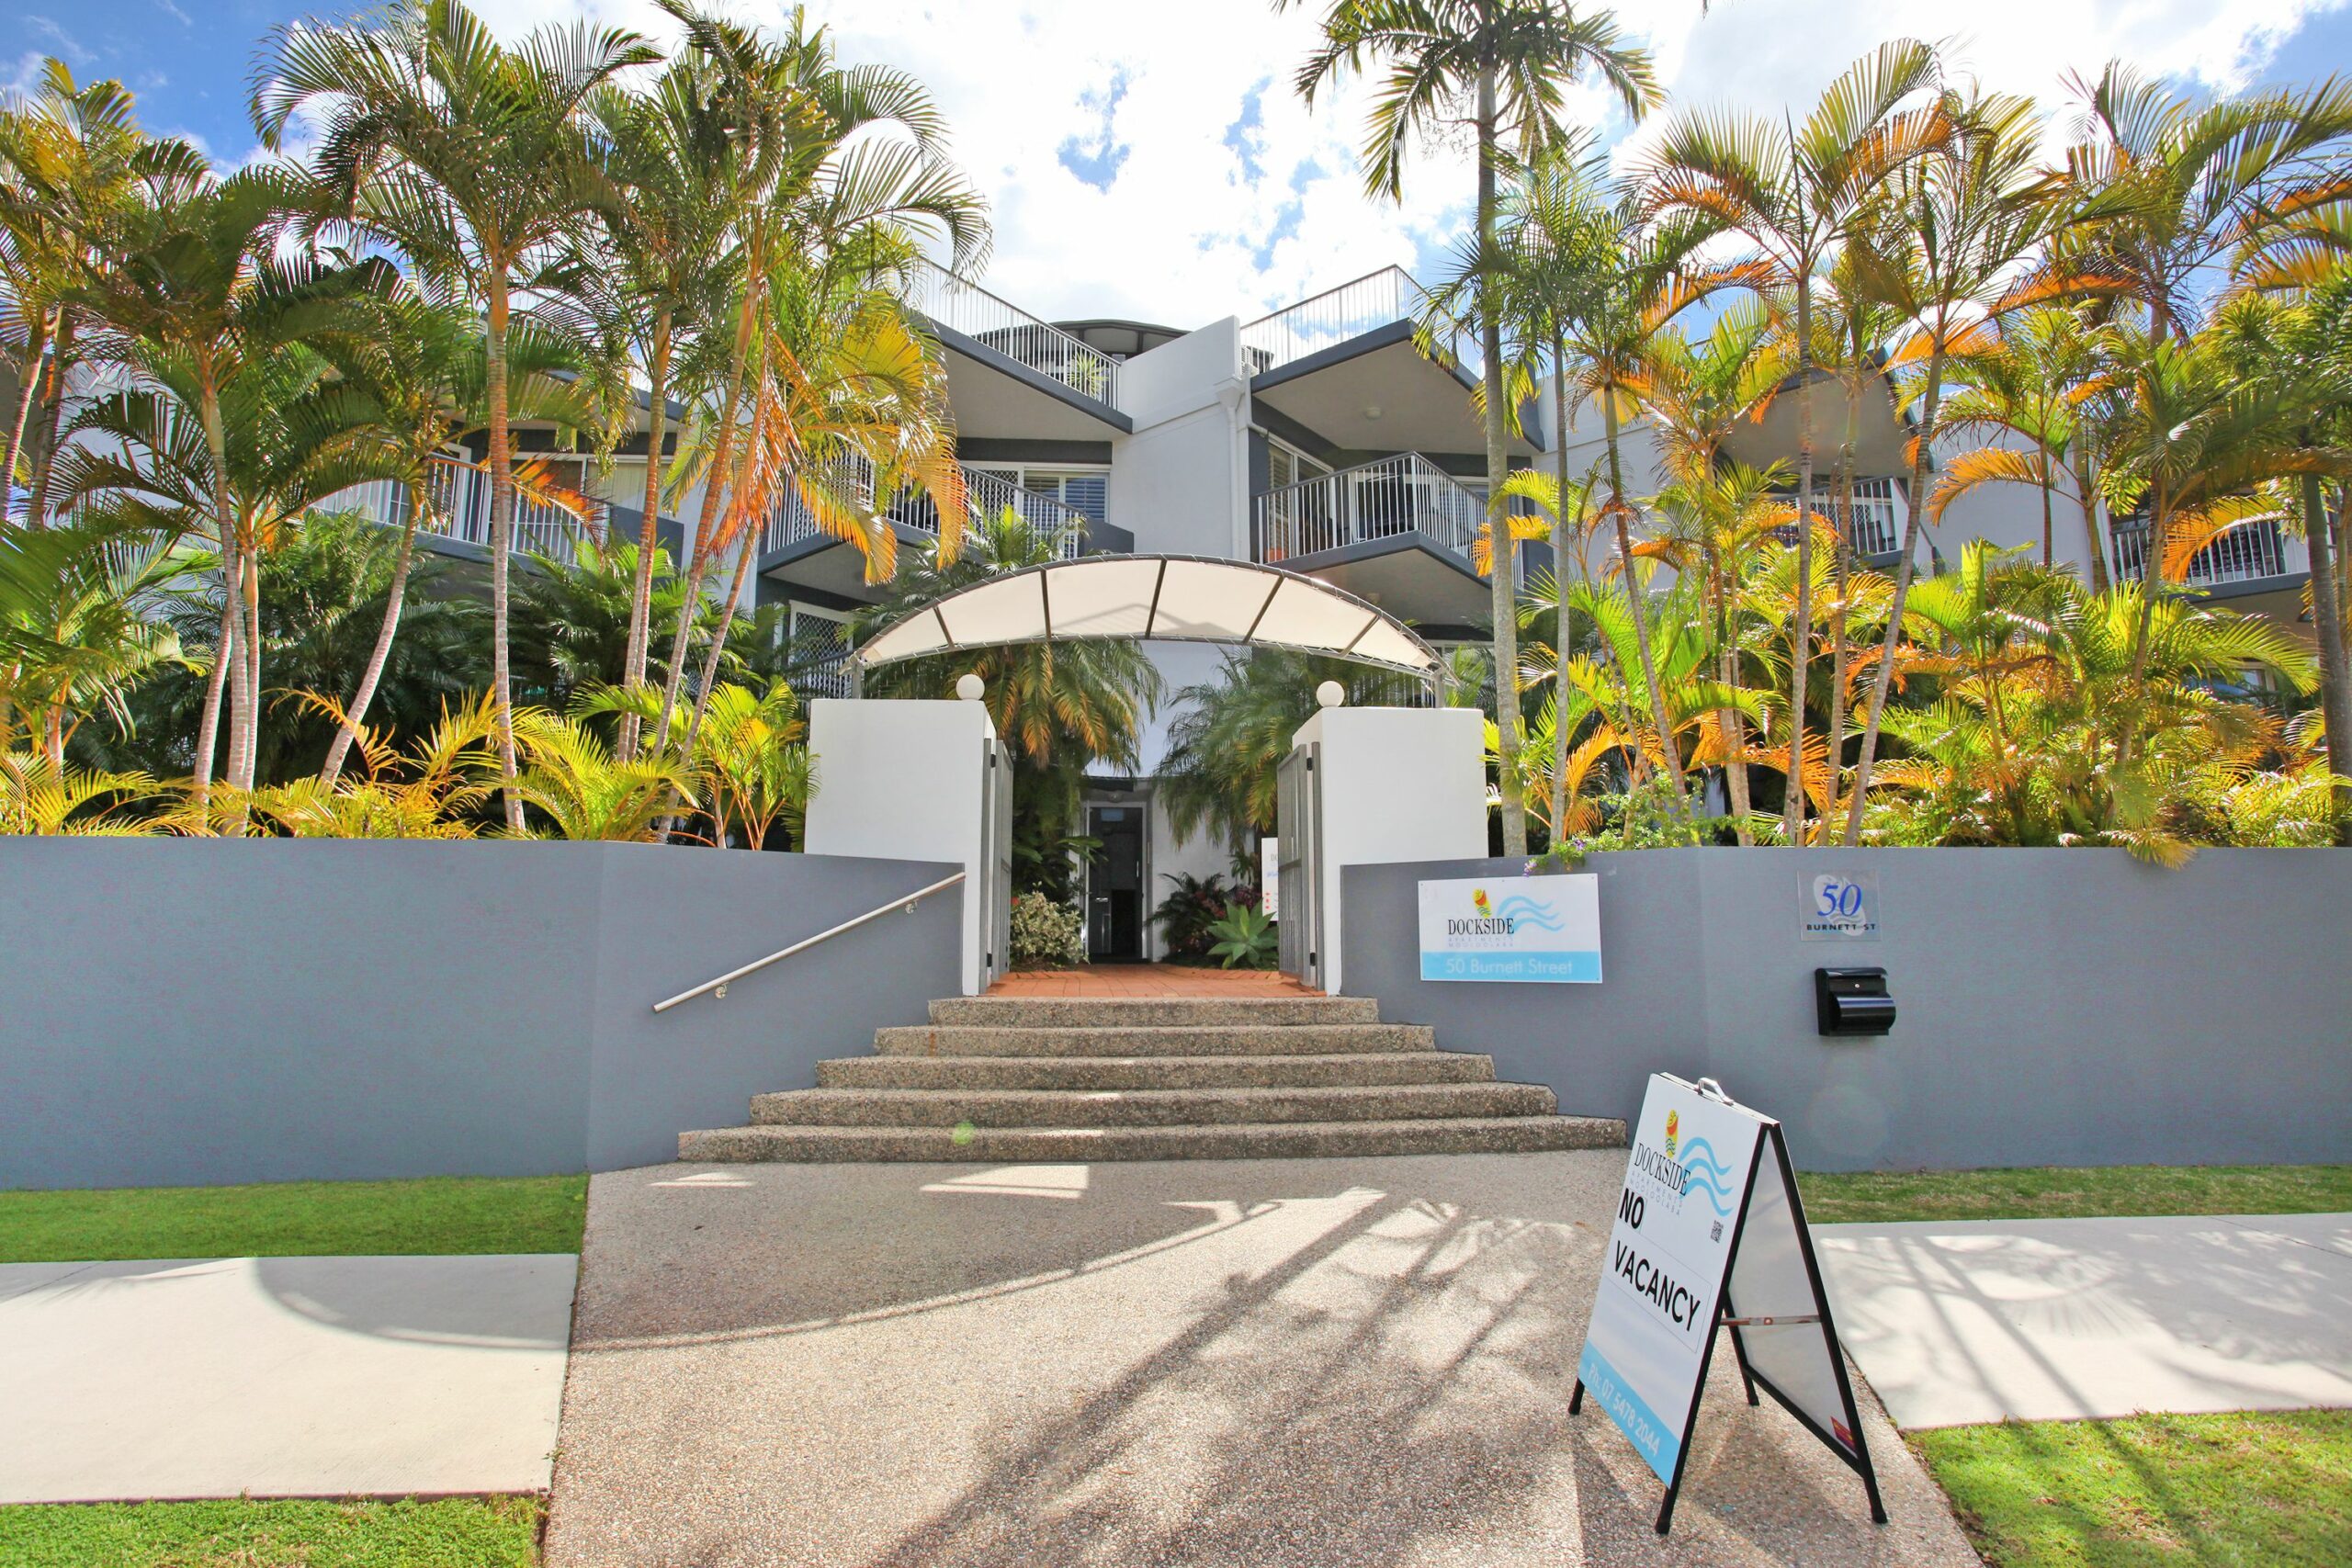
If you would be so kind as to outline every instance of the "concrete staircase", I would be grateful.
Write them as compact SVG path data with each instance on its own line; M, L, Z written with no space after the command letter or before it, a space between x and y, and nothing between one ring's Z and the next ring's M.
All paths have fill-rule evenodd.
M817 1088L755 1096L750 1126L682 1134L679 1157L688 1161L1070 1161L1532 1151L1623 1145L1627 1130L1618 1120L1561 1116L1548 1087L1497 1082L1490 1056L1438 1050L1430 1028L1378 1022L1376 1001L1351 998L1081 999L979 997L933 1001L930 1025L878 1029L874 1055L820 1062Z

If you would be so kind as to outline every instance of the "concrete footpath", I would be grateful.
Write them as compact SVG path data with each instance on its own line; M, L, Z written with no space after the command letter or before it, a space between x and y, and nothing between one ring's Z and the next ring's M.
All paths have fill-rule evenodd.
M293 1258L0 1265L0 1503L265 1496L527 1492L547 1487L557 1427L576 1267L569 1254L490 1257Z
M1873 1527L1858 1480L1776 1406L1747 1407L1728 1352L1717 1359L1672 1537L1651 1533L1661 1487L1604 1416L1566 1408L1624 1156L1621 1150L1539 1155L1035 1166L673 1166L594 1177L548 1546L549 1568L820 1564L831 1568L1218 1564L1222 1568L1507 1568L1520 1564L1879 1564L1897 1568L1976 1564L1939 1495L1866 1395L1865 1427L1893 1519Z
M1844 1342L1898 1426L1910 1428L2019 1419L2111 1418L2151 1410L2179 1413L2352 1405L2352 1213L2306 1215L1951 1222L1816 1226L1816 1245Z

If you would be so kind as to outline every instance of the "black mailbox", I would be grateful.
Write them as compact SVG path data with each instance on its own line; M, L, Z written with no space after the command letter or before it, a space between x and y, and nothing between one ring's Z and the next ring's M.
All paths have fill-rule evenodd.
M1818 1033L1826 1036L1872 1036L1888 1034L1896 1020L1896 1004L1888 992L1885 969L1877 967L1818 968L1815 973Z

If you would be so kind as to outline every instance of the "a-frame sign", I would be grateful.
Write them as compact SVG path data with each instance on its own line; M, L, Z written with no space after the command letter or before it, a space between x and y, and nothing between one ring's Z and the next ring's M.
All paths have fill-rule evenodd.
M1641 1112L1569 1410L1577 1413L1589 1389L1668 1487L1655 1529L1668 1531L1687 1461L1687 1450L1719 1328L1729 1330L1750 1405L1762 1388L1860 1475L1876 1523L1886 1517L1805 1222L1781 1123L1733 1101L1711 1078L1694 1084L1662 1073L1652 1077Z

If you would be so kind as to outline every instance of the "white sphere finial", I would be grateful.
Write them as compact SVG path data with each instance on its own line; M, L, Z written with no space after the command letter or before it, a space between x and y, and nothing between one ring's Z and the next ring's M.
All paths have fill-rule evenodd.
M978 672L967 672L957 679L955 688L957 696L963 700L977 702L982 698L986 691L986 682Z
M1334 680L1327 680L1319 684L1316 693L1317 701L1321 707L1331 708L1343 705L1346 699L1345 690L1341 683Z

